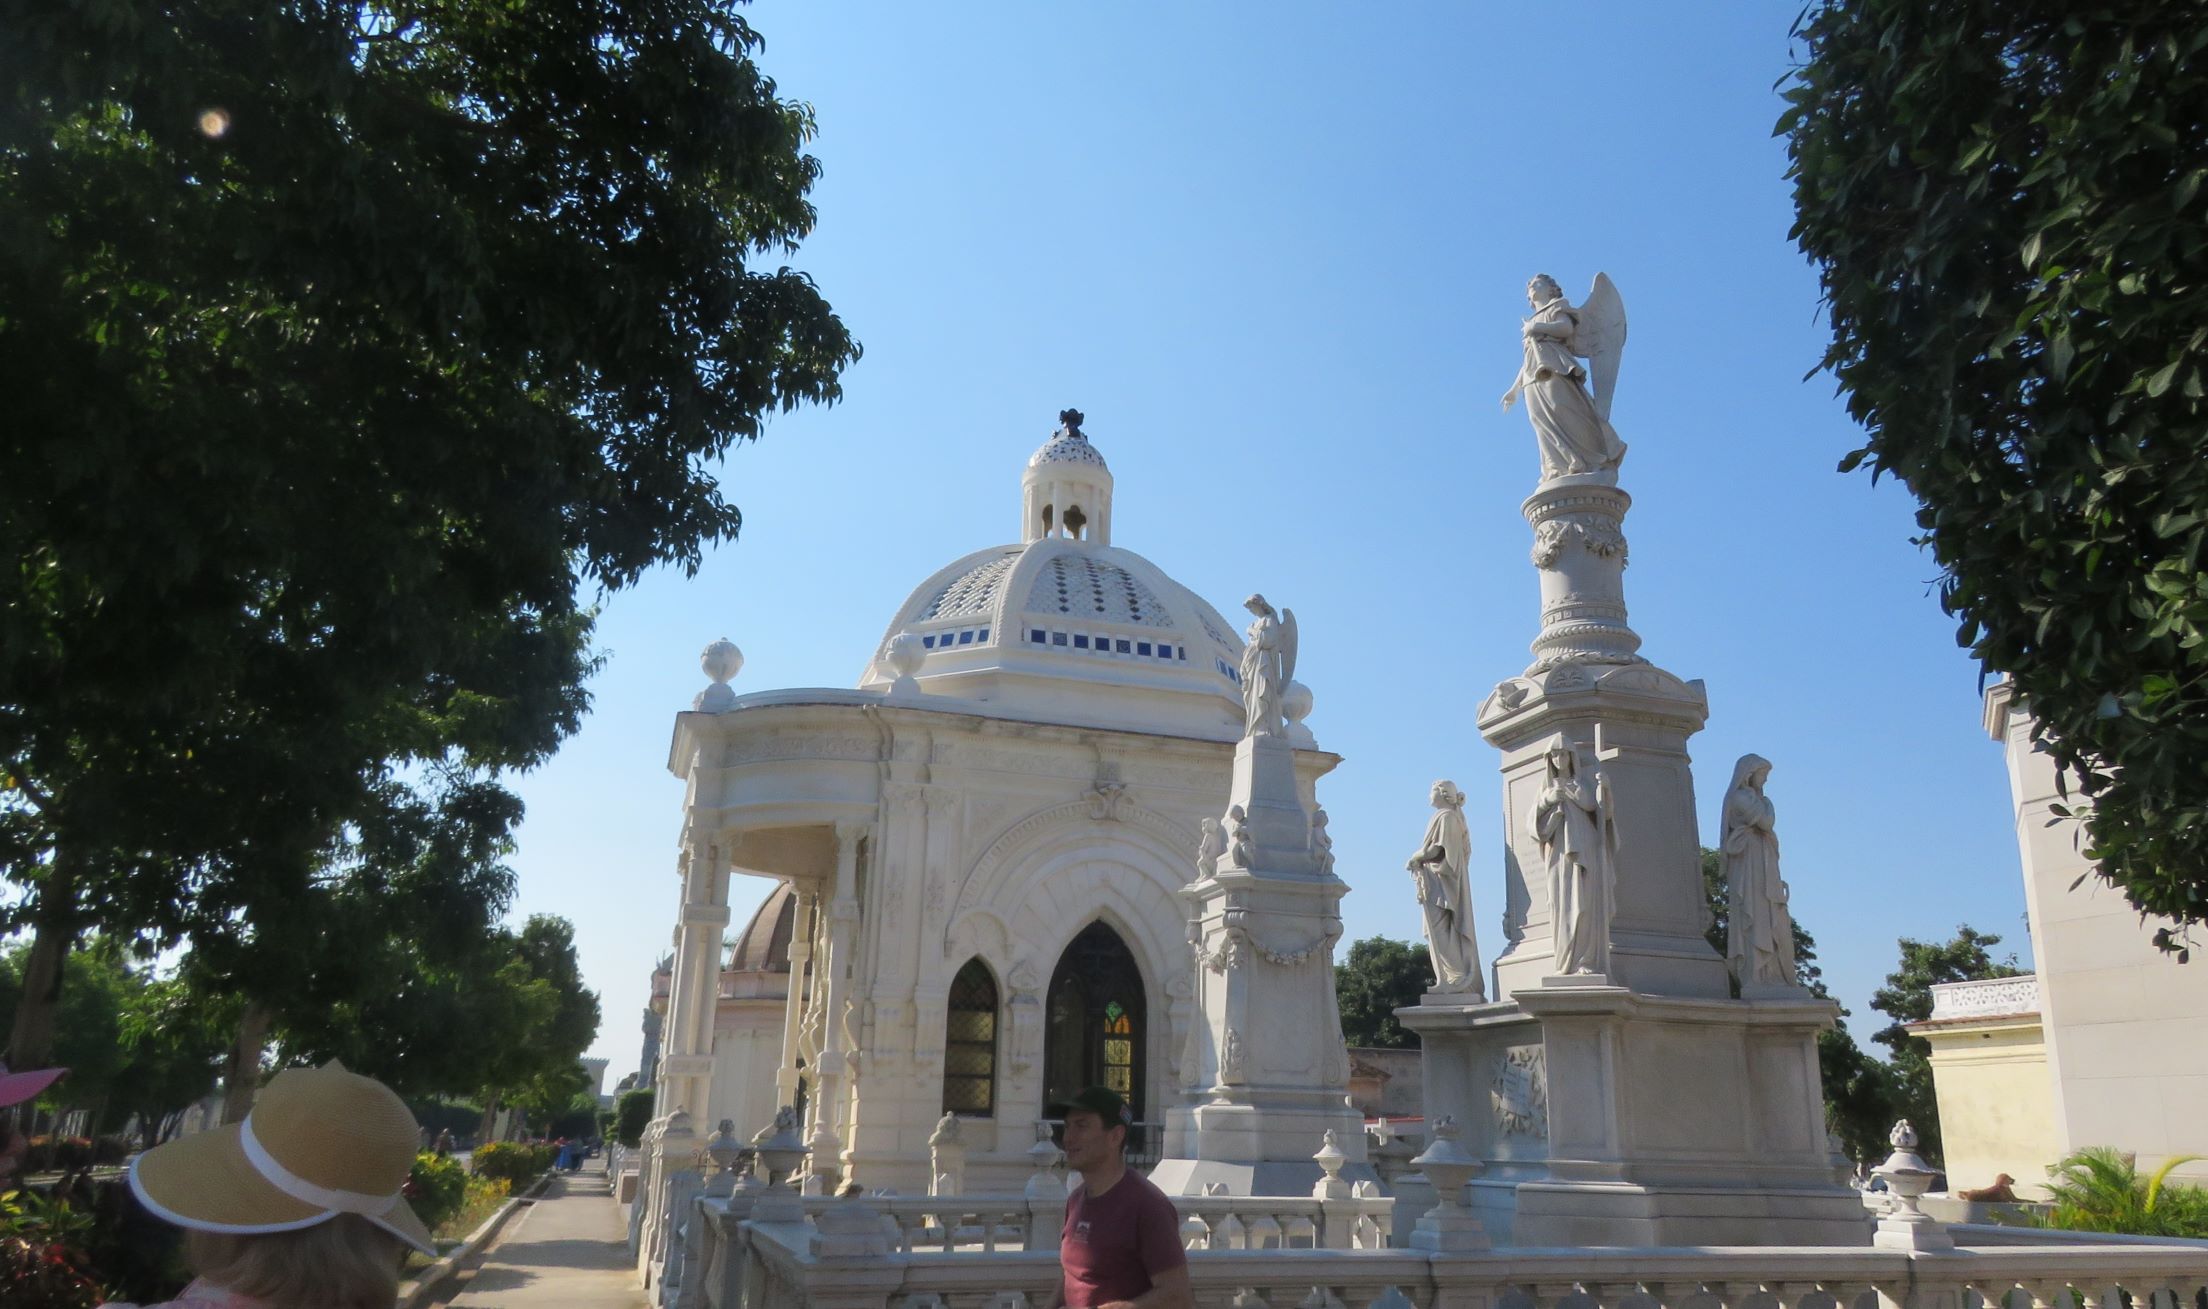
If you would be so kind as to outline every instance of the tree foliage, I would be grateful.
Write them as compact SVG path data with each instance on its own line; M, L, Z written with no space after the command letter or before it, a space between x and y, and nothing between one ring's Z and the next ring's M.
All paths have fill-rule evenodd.
M2196 0L1821 0L1799 22L1808 55L1784 91L1799 243L1819 269L1835 338L1825 357L1867 439L1840 467L1896 475L1919 500L1922 537L1941 569L1941 601L1960 621L1957 638L1989 668L2008 674L2035 717L2041 742L2084 792L2090 856L2139 908L2194 924L2208 918L2208 579L2201 565L2208 532L2208 228L2200 221L2208 169L2208 6Z
M61 1001L54 1061L71 1071L41 1098L54 1108L91 1110L94 1132L120 1131L135 1115L149 1143L159 1136L171 1118L211 1092L227 1035L221 1022L195 1001L182 981L131 961L119 942L101 937L67 958L68 982ZM0 1013L11 1009L20 996L29 943L19 942L0 952Z
M1344 1038L1349 1045L1385 1048L1409 1048L1418 1045L1417 1037L1397 1023L1393 1010L1416 1004L1435 981L1427 946L1377 936L1352 943L1343 963L1336 965L1336 990Z
M1850 1158L1860 1161L1882 1156L1895 1114L1887 1067L1861 1049L1847 1027L1848 1009L1841 1007L1832 1028L1818 1034L1818 1048L1822 1093L1828 1130L1839 1139ZM1721 851L1704 847L1700 855L1708 919L1706 939L1721 956L1728 954L1729 896ZM1817 961L1815 938L1799 921L1790 918L1798 982L1819 998L1831 999ZM1738 979L1729 979L1737 995Z
M1907 1031L1905 1025L1930 1019L1933 1005L1932 987L1937 984L2019 975L2013 954L1996 960L1991 951L2002 939L1962 924L1952 940L1933 944L1903 937L1899 942L1899 966L1872 997L1871 1006L1895 1020L1872 1037L1889 1047L1892 1091L1896 1116L1909 1118L1919 1134L1921 1154L1935 1161L1943 1159L1941 1134L1930 1062L1930 1042Z
M164 944L296 899L348 824L377 822L395 769L417 760L491 770L541 761L584 712L592 588L619 589L662 562L690 567L741 524L711 475L714 461L781 409L834 399L857 346L806 276L775 263L812 227L809 109L782 99L751 58L758 37L717 0L378 3L230 0L166 7L0 0L0 386L10 406L0 445L0 672L0 876L22 888L15 919L39 929L38 980L17 1020L18 1059L43 1053L65 945L92 925Z

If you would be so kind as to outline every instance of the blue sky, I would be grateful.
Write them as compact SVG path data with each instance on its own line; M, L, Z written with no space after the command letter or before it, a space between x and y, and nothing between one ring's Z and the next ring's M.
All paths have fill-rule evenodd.
M1816 364L1826 340L1813 273L1792 248L1783 143L1771 137L1797 2L1547 8L1480 4L906 5L767 0L747 12L767 40L761 66L819 114L819 229L790 262L812 273L866 347L840 406L784 416L726 461L723 485L747 522L693 579L661 574L607 603L593 716L552 763L524 778L518 911L568 915L606 1015L597 1048L618 1075L634 1068L649 966L671 938L681 784L664 770L672 718L702 686L697 651L725 634L748 656L736 690L853 685L903 597L941 563L1017 536L1019 469L1066 405L1080 407L1117 480L1113 534L1224 610L1253 589L1297 609L1319 742L1346 760L1321 786L1344 877L1349 938L1419 932L1403 861L1425 822L1427 785L1445 775L1469 791L1482 952L1498 950L1502 842L1495 755L1472 726L1479 698L1526 663L1539 605L1519 503L1537 476L1529 427L1496 403L1514 373L1524 280L1551 271L1576 300L1599 269L1618 282L1632 321L1613 417L1627 443L1631 617L1655 663L1709 685L1711 724L1693 743L1705 840L1734 759L1765 754L1794 905L1859 1033L1882 1023L1866 1006L1904 935L1943 939L1966 920L2029 954L2002 756L1979 726L1978 674L1939 609L1905 491L1833 470L1859 437Z

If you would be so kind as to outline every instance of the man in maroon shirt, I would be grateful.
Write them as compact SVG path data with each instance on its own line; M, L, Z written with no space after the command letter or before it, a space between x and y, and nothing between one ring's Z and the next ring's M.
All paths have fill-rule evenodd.
M1132 1117L1122 1098L1110 1089L1092 1086L1056 1111L1064 1119L1064 1146L1069 1167L1080 1173L1084 1184L1069 1196L1061 1243L1062 1284L1048 1309L1191 1309L1193 1302L1177 1212L1170 1199L1146 1178L1127 1169L1123 1155Z

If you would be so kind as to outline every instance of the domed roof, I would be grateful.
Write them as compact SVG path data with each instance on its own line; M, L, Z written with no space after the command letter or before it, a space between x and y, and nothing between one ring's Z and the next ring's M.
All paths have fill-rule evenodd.
M793 884L785 881L780 883L749 921L729 949L724 971L786 973L790 971L789 949L794 932L797 901Z
M925 653L915 678L925 693L1017 706L1026 711L1210 737L1241 724L1239 672L1242 645L1218 611L1141 555L1087 535L1067 535L1045 514L1030 524L1031 540L978 550L937 570L915 589L893 617L860 686L882 690L893 678L885 658L889 639L909 631L919 637ZM1102 471L1103 460L1079 431L1080 414L1068 410L1061 428L1028 462L1029 471L1047 463L1091 464ZM1109 523L1109 499L1089 504L1094 523Z

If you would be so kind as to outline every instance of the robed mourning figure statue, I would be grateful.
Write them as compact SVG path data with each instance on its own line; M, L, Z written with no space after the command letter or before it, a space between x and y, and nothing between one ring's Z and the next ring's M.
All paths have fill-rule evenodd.
M1435 979L1433 992L1463 996L1471 1003L1484 1003L1484 987L1473 922L1468 876L1470 835L1462 811L1466 795L1446 779L1433 784L1430 795L1435 812L1427 824L1419 852L1408 861L1421 911Z
M1590 779L1581 776L1577 752L1560 742L1546 753L1546 781L1529 816L1530 833L1540 845L1548 867L1554 975L1602 975L1608 972L1613 898L1612 881L1616 836L1611 795L1599 768Z
M1245 737L1287 735L1281 700L1293 677L1297 655L1298 631L1293 610L1277 610L1260 594L1252 594L1244 605L1255 617L1246 632L1246 642L1239 670L1245 710Z
M1577 475L1615 473L1627 449L1610 422L1611 400L1626 334L1626 320L1621 297L1606 274L1598 274L1583 306L1572 306L1555 280L1543 273L1530 280L1526 294L1533 311L1522 326L1523 358L1516 380L1502 400L1506 410L1522 398L1535 433L1544 480Z
M1723 805L1720 847L1728 895L1728 964L1743 990L1798 987L1788 886L1781 877L1772 803L1763 792L1772 764L1760 756L1748 753L1737 762Z

